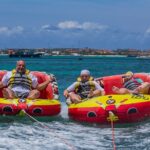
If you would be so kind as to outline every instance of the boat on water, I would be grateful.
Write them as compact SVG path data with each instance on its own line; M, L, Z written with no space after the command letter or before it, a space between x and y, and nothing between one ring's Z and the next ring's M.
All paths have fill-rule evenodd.
M23 57L28 58L32 58L37 57L35 58L40 57L44 54L40 53L37 53L29 52L17 51L19 52L11 53L10 52L9 57L21 57L25 58Z
M98 123L103 124L107 124L111 122L112 121L116 123L131 123L141 121L150 118L150 95L146 95L140 94L136 95L134 94L116 95L112 90L112 86L116 86L121 88L123 84L122 77L122 75L115 75L113 76L108 76L96 79L97 83L103 83L103 84L106 94L105 96L100 96L89 99L87 99L83 100L83 102L76 104L72 104L68 106L68 114L71 119L82 122ZM133 75L137 78L141 78L141 79L146 82L150 82L150 78L149 74L145 73L137 73Z
M16 116L24 114L21 112L25 111L28 114L32 116L55 116L59 114L61 110L61 105L59 100L57 99L59 98L58 91L58 86L55 77L51 73L51 77L52 75L54 79L52 83L49 83L49 84L45 90L40 91L40 98L32 100L30 99L19 98L15 99L7 99L3 98L2 91L2 89L0 89L0 116L6 115L9 116ZM50 75L43 72L33 71L31 73L35 75L38 79L38 82L41 83L48 79ZM7 71L0 71L0 81L5 73L6 74Z

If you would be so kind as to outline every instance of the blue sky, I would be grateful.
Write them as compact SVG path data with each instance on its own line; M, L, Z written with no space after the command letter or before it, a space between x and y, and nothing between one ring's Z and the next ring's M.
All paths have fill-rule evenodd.
M66 48L71 47L81 47L114 49L123 48L150 49L150 0L0 0L0 48L58 48L62 47Z

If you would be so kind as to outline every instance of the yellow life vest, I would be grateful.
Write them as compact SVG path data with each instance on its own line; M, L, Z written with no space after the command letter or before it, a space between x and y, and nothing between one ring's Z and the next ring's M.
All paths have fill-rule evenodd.
M8 81L8 86L12 88L16 86L21 86L26 88L30 90L31 89L32 81L30 77L29 76L30 71L28 70L25 71L25 74L20 75L22 74L18 73L16 73L18 72L14 69L12 71L12 75Z
M82 82L80 77L78 78L77 79L75 86L75 92L81 96L81 97L86 98L91 90L94 91L95 89L95 85L94 81L93 83L94 79L93 77L90 77L88 81L84 82Z

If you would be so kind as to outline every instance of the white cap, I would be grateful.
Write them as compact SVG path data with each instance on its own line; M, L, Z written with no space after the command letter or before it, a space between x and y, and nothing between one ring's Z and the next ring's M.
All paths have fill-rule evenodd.
M90 71L85 69L86 70L82 70L80 74L81 75L90 75Z

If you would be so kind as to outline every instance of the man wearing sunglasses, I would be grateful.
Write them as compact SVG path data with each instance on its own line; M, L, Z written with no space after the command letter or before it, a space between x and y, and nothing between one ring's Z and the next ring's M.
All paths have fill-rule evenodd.
M64 95L67 99L67 104L73 103L77 103L82 102L83 99L91 98L97 96L104 95L105 93L103 88L95 81L94 80L92 76L91 78L90 71L88 70L82 70L80 74L80 76L77 80L76 82L75 82L71 85L64 91Z
M134 78L134 74L130 71L128 71L123 77L122 75L123 81L123 88L119 88L115 86L112 87L113 92L119 94L133 94L131 93L136 94L140 93L144 94L148 94L150 91L149 92L150 87L150 83L146 82L142 82L144 81L139 78Z

